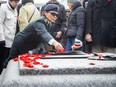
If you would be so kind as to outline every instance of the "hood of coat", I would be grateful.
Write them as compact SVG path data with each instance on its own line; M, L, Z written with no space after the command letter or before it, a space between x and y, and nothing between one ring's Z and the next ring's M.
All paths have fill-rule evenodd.
M74 10L78 7L82 6L80 2L78 1L74 3L74 7L71 9Z

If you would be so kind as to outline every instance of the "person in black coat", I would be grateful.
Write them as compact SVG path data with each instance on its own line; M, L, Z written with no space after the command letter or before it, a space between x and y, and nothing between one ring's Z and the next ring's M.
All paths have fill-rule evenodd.
M85 40L90 43L91 41L92 45L92 51L97 52L112 52L116 53L115 51L116 45L116 0L88 0L88 5L86 11L86 31Z
M13 42L13 44L8 58L6 62L10 61L9 60L14 58L21 54L28 53L28 51L32 50L34 52L35 49L37 49L37 53L41 53L45 52L44 49L44 44L42 43L46 42L49 43L49 44L54 46L57 51L63 51L64 49L61 44L54 39L47 30L48 29L48 25L51 21L52 22L54 23L57 18L58 14L58 11L59 9L57 5L53 5L49 4L49 6L48 4L44 10L45 11L44 16L40 17L39 19L35 21L30 23L26 28L17 34Z
M101 1L103 0L88 0L88 4L86 10L86 20L85 24L86 22L85 31L85 36L86 44L92 45L92 50L95 51L94 48L98 48L96 49L98 50L100 44L100 40L101 26L101 20L102 6L102 2Z
M104 47L106 47L110 49L111 48L112 48L116 49L116 0L104 0L103 3L102 15L101 20L101 29L102 27L101 34L101 45Z

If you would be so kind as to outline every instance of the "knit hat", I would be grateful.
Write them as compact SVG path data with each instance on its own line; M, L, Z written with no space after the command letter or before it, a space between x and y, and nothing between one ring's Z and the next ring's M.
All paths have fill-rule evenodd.
M58 13L59 9L59 7L57 5L53 4L49 4L45 6L47 7L44 8L44 11L52 11L56 13Z
M67 3L75 3L79 0L67 0Z

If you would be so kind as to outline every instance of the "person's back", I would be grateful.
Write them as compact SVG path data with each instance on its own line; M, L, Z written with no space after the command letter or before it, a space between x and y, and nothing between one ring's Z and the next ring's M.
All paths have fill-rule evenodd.
M40 17L40 13L36 7L35 6L33 0L22 0L22 7L20 9L18 21L19 27L21 32L21 30L22 30L31 22L38 19Z

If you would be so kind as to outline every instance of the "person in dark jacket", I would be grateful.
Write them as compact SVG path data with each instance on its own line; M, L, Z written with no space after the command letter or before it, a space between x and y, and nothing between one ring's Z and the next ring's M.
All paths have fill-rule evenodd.
M88 0L88 5L86 11L86 31L85 31L86 33L85 38L86 42L91 43L92 43L92 51L95 52L114 52L115 48L114 49L112 48L116 46L116 36L115 38L116 31L115 26L116 22L115 24L116 16L116 11L115 6L116 8L115 1L116 0Z
M0 75L2 73L2 70L3 70L3 65L2 65L3 61L2 58L4 58L4 55L3 54L4 54L4 51L0 49ZM2 0L0 0L0 8L2 3ZM1 45L1 43L0 43L0 48L3 48L3 45ZM4 44L4 43L3 44ZM3 52L3 53L2 53Z
M84 29L85 19L85 11L83 7L79 1L77 0L67 0L68 5L71 10L70 14L68 18L67 25L67 33L66 34L67 38L66 51L71 51L71 49L72 51L71 46L75 43L75 38L77 43L78 42L81 43L81 47L82 45L82 41Z
M116 53L116 0L103 0L102 4L103 4L102 14L101 19L101 30L100 41L101 47L102 45L103 52L109 52Z
M2 3L2 0L0 0L0 7Z
M101 20L102 6L101 1L103 0L88 0L88 4L86 10L86 26L85 30L86 28L85 33L85 39L87 44L91 44L92 46L92 51L98 52L96 51L99 49L101 49L99 47L100 43L100 39L101 25ZM97 47L97 50L96 49Z
M41 53L45 52L44 49L44 44L42 43L46 42L49 43L49 44L54 46L57 51L63 51L64 49L61 44L54 39L47 30L48 28L48 23L52 22L55 23L55 21L57 18L58 14L58 10L59 10L58 6L54 4L55 5L48 4L50 5L48 5L44 8L45 14L44 12L44 16L40 17L39 19L35 21L30 23L26 28L17 34L14 40L9 56L7 60L8 62L11 58L12 59L16 57L18 57L18 55L26 53L28 53L28 51L32 50L34 52L35 49L37 49L37 53Z
M46 4L42 6L41 11L41 15L45 12L43 10L46 6L46 5L50 4L54 4L58 6L59 7L59 11L58 14L59 14L57 19L55 23L52 23L48 31L49 33L50 31L50 33L56 40L60 42L61 41L64 30L66 21L66 16L65 9L64 5L63 5L59 2L56 0L49 0Z

